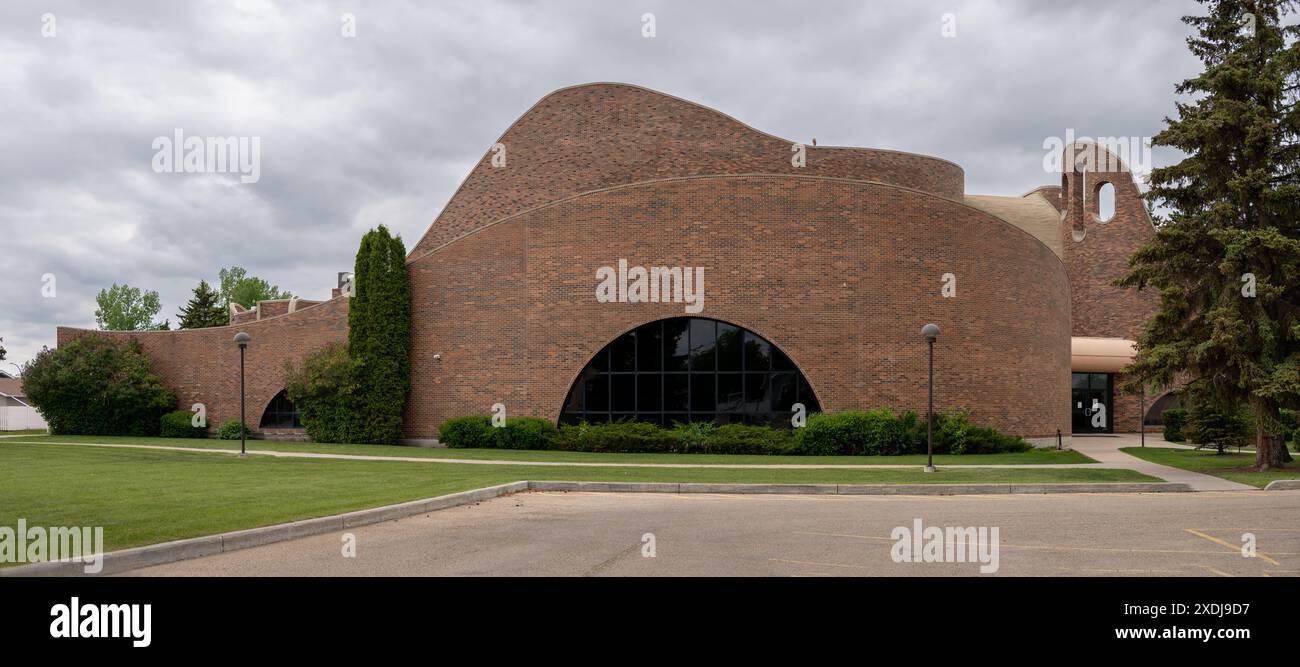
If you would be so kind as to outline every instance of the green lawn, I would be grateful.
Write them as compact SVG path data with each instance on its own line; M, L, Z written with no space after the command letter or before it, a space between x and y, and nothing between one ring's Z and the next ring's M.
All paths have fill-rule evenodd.
M34 435L43 436L48 432L44 429L24 429L26 430L4 431L0 431L0 437L7 436L30 436Z
M1130 448L1120 449L1124 452L1147 461L1216 476L1233 481L1262 488L1272 481L1281 480L1300 479L1300 464L1293 463L1291 468L1279 471L1253 472L1246 469L1255 465L1255 452L1231 453L1217 455L1214 450L1203 450L1164 448Z
M891 483L1039 483L1160 481L1131 471L1103 469L944 469L928 475L918 470L854 470L668 469L435 464L284 458L256 456L245 458L214 454L15 443L0 440L0 526L14 526L21 516L32 526L104 526L106 549L115 549L327 515L520 480L615 481L880 484Z
M832 465L846 464L867 465L891 464L924 465L925 455L891 456L781 456L682 454L625 454L516 450L427 448L403 446L329 444L258 440L252 440L247 443L248 450L351 454L382 456L421 457L452 459L505 460L555 462L731 464L807 464ZM936 465L1006 464L1039 465L1093 463L1097 461L1078 452L1049 449L1036 449L1025 453L978 455L940 455L935 457ZM36 438L15 439L21 442L78 442L120 444L140 444L196 448L238 450L240 442L208 439L149 438L101 436L44 436Z

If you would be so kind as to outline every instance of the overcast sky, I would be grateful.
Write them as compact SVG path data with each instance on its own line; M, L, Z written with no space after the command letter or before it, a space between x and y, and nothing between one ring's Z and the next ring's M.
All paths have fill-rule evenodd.
M1173 111L1173 85L1200 70L1183 43L1189 29L1178 18L1201 10L1195 1L1023 1L679 2L596 0L589 2L396 1L302 2L225 1L81 2L3 0L0 13L0 331L11 362L22 363L54 340L56 325L94 327L94 294L115 281L158 291L171 323L199 280L215 281L218 268L236 264L304 298L325 298L338 270L349 270L361 233L382 221L414 245L473 165L516 118L553 89L593 81L631 82L711 106L754 127L793 140L896 149L941 156L964 166L969 193L1015 195L1060 179L1043 171L1044 139L1063 135L1151 137ZM260 137L260 180L249 184L230 174L155 173L155 141L178 128L188 136ZM643 14L654 14L655 37L642 37ZM55 297L42 297L44 275L55 276ZM945 13L955 16L955 37L944 37ZM1157 149L1156 166L1169 159Z

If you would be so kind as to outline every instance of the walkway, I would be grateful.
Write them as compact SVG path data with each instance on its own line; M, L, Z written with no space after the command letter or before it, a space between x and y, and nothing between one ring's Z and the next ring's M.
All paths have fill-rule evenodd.
M1141 443L1139 434L1122 434L1113 436L1072 437L1072 448L1100 462L1104 467L1128 469L1176 483L1186 483L1195 491L1222 491L1253 490L1254 487L1213 476L1149 462L1119 451L1123 447L1138 447ZM1147 433L1146 447L1182 447L1182 445L1167 442L1158 434Z

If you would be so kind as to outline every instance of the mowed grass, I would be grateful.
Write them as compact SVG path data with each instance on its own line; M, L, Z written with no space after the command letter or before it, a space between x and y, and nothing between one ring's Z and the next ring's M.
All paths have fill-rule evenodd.
M1132 471L1101 469L944 469L928 475L918 470L859 470L665 469L585 467L487 466L409 462L382 462L252 456L245 458L223 454L0 442L0 526L15 526L20 517L30 526L103 526L106 548L110 550L334 514L527 479L594 481L886 484L891 483L1034 483L1159 481Z
M1291 468L1258 472L1247 470L1255 465L1255 453L1251 451L1238 454L1234 452L1217 455L1214 450L1200 450L1177 448L1130 448L1121 448L1124 453L1155 463L1215 476L1241 483L1263 488L1271 481L1300 479L1300 462L1290 464Z
M784 456L683 454L627 454L520 450L427 448L404 446L333 444L256 440L247 442L248 450L430 458L441 459L501 460L529 462L610 463L682 463L698 465L737 464L863 465L925 465L926 455L886 456ZM1094 459L1075 451L1039 448L1023 453L972 455L935 455L935 465L1040 465L1097 463ZM68 442L118 444L136 444L239 451L239 442L213 439L154 438L101 436L43 436L15 440L19 442Z

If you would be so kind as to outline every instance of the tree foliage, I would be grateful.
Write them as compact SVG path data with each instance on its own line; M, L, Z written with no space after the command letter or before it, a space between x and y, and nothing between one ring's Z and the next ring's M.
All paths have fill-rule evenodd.
M219 302L220 296L205 280L201 280L199 284L193 291L193 295L185 307L180 310L178 314L180 329L194 329L221 326L229 324L229 313Z
M1258 468L1279 467L1289 458L1278 437L1280 409L1300 407L1300 143L1300 109L1296 105L1300 82L1300 29L1280 20L1294 10L1293 3L1279 0L1203 0L1208 15L1183 18L1198 32L1187 40L1191 51L1202 60L1204 72L1179 84L1175 90L1186 98L1176 104L1178 119L1166 119L1166 128L1153 139L1153 145L1175 147L1187 156L1178 163L1152 171L1147 199L1162 204L1170 214L1150 244L1135 254L1121 285L1160 290L1161 305L1140 338L1132 375L1156 386L1169 386L1186 377L1203 401L1227 411L1244 403L1255 414Z
M307 356L301 363L286 362L286 393L298 410L307 434L314 442L361 442L364 434L360 423L367 417L357 408L361 401L361 391L356 363L348 353L347 346L343 344L332 344Z
M405 264L406 250L400 236L393 237L385 226L381 225L363 236L356 258L354 273L355 296L351 298L349 306L349 352L356 361L361 391L358 408L365 414L363 442L395 444L401 435L402 414L410 386L410 291Z
M96 298L97 308L95 312L96 322L100 329L118 331L165 330L170 327L168 322L155 322L153 318L161 311L161 302L157 291L145 291L125 284L119 285L114 283L111 287L100 291Z
M219 284L220 306L228 312L229 303L236 303L246 308L256 307L257 301L287 299L294 297L290 292L281 290L264 279L249 275L243 267L233 266L219 270Z
M176 398L152 369L149 361L135 342L123 343L87 334L55 349L44 349L23 368L24 389L55 434L128 435L145 436L159 434L161 416L176 407Z

